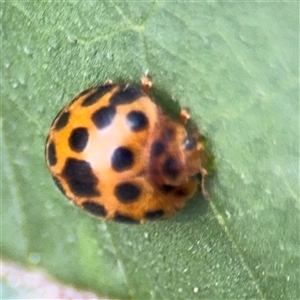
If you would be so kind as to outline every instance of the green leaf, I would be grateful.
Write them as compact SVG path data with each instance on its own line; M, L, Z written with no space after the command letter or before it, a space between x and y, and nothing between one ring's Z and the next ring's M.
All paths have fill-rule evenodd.
M6 1L1 4L2 74L1 88L3 128L1 139L2 167L2 224L1 247L3 259L17 262L28 268L42 269L59 280L110 298L129 299L246 299L299 299L299 28L299 2L170 2L92 1L82 2ZM198 193L173 219L139 226L133 226L102 221L90 216L71 205L55 187L44 161L44 144L51 123L58 111L79 92L109 79L138 84L140 77L147 69L152 76L158 102L160 93L191 109L193 118L208 139L215 159L215 170L207 181L212 198L206 203Z

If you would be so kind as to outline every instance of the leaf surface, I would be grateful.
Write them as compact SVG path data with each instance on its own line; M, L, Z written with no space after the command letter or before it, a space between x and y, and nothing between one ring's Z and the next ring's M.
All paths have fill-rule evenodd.
M110 298L131 299L246 299L290 299L299 297L299 71L299 2L264 3L172 2L89 1L84 3L67 1L61 2L5 1L1 5L2 67L2 79L1 83L3 128L1 138L2 168L2 257L19 263L28 268L42 269L59 280ZM211 198L208 203L198 194L173 219L137 226L111 223L96 219L72 206L55 187L44 162L44 144L51 122L61 108L79 92L109 79L137 84L141 75L148 70L152 76L158 100L161 92L191 110L193 118L207 137L216 162L214 171L208 181Z

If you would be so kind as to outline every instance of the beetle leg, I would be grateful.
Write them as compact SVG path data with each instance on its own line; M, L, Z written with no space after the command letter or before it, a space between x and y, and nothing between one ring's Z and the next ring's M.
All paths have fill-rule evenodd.
M152 82L147 75L148 74L144 75L143 75L141 79L142 88L145 93L148 94L149 94L149 90L150 90L152 86Z

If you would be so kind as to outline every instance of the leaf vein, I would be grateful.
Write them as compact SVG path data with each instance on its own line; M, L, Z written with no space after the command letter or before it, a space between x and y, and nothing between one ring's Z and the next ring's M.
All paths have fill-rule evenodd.
M249 277L253 280L253 284L257 292L260 296L260 299L267 299L263 292L262 291L258 283L258 281L255 277L249 266L248 266L242 253L230 232L230 231L226 224L224 217L221 215L211 200L210 204L218 222L223 230L227 236L233 247L235 249L242 264L249 275Z

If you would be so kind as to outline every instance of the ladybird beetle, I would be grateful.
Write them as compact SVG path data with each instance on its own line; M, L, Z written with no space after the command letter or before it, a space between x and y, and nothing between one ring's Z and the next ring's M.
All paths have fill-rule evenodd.
M189 130L187 124L190 117L187 110L182 110L177 121L164 114L162 108L153 102L149 97L148 92L151 86L151 81L146 77L142 77L142 90L127 85L115 84L110 81L101 86L85 90L77 96L58 113L51 126L46 143L46 163L56 184L63 194L81 208L95 215L121 222L143 223L148 220L171 217L177 211L183 207L189 198L193 196L199 185L203 195L208 196L203 183L207 172L204 166L206 159L206 152L202 144L199 140L199 133L197 129Z

